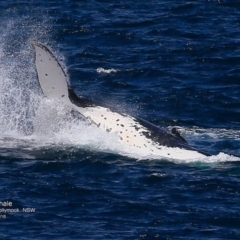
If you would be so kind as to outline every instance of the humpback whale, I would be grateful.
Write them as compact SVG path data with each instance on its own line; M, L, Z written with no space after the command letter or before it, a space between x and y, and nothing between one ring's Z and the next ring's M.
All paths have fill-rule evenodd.
M80 113L83 117L87 119L93 124L106 131L110 134L114 134L118 136L119 140L130 146L137 151L146 149L152 154L161 158L190 159L203 158L210 155L191 146L187 142L179 133L176 128L173 128L171 132L168 132L143 119L126 114L89 99L77 96L70 86L67 76L57 59L49 49L49 48L39 42L33 41L32 44L35 50L35 60L37 75L43 94L49 99L53 99L71 107L71 108Z

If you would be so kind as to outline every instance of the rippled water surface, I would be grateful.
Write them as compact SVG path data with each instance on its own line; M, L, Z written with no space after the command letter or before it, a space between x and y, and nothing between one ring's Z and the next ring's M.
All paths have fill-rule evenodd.
M239 199L240 187L240 131L239 121L240 117L240 30L240 5L235 1L96 1L56 1L10 1L1 2L0 50L0 239L7 239L238 239L240 235ZM167 130L176 127L189 144L214 155L203 159L165 159L158 156L150 156L143 151L135 151L119 143L117 137L94 126L89 126L69 108L44 97L39 86L35 68L34 50L30 43L34 40L46 44L56 56L67 73L70 84L78 95L94 99L129 114L143 118Z

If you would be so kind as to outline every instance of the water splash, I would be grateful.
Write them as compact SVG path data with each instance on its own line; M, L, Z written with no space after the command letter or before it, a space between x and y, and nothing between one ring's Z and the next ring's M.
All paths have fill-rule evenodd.
M33 10L29 8L25 9L30 13L27 16L20 13L20 9L16 8L9 8L2 17L0 32L1 39L0 44L0 115L0 130L1 134L8 134L9 132L13 132L24 135L31 134L32 130L31 123L38 102L39 88L37 84L36 74L34 66L34 61L32 49L29 43L33 39L37 37L43 41L47 41L51 27L48 23L49 19L40 14L31 14Z

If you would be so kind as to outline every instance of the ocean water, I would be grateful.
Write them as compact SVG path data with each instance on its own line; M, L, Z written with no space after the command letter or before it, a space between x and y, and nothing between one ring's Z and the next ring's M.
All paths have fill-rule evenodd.
M240 4L235 1L214 0L200 1L129 1L90 0L84 1L59 0L41 1L8 0L0 3L0 165L0 239L180 239L239 239L240 235L240 140L240 98ZM61 63L75 92L79 95L97 100L126 113L143 118L167 130L176 127L189 144L214 155L203 159L165 159L158 156L151 156L145 152L136 152L120 144L116 137L93 126L88 126L67 107L44 97L39 86L34 61L34 50L30 43L34 40L41 42L49 47Z

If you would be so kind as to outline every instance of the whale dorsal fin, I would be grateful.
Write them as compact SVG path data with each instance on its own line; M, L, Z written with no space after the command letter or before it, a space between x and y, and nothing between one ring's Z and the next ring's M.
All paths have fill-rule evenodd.
M51 99L56 99L63 102L68 103L70 102L68 95L69 88L68 84L67 77L63 69L55 57L49 49L40 43L38 42L33 41L32 44L35 48L36 56L35 60L38 77L39 82L44 95L48 98Z
M172 127L171 134L173 135L177 138L183 142L188 144L186 140L181 136L178 130L174 127L173 129Z

